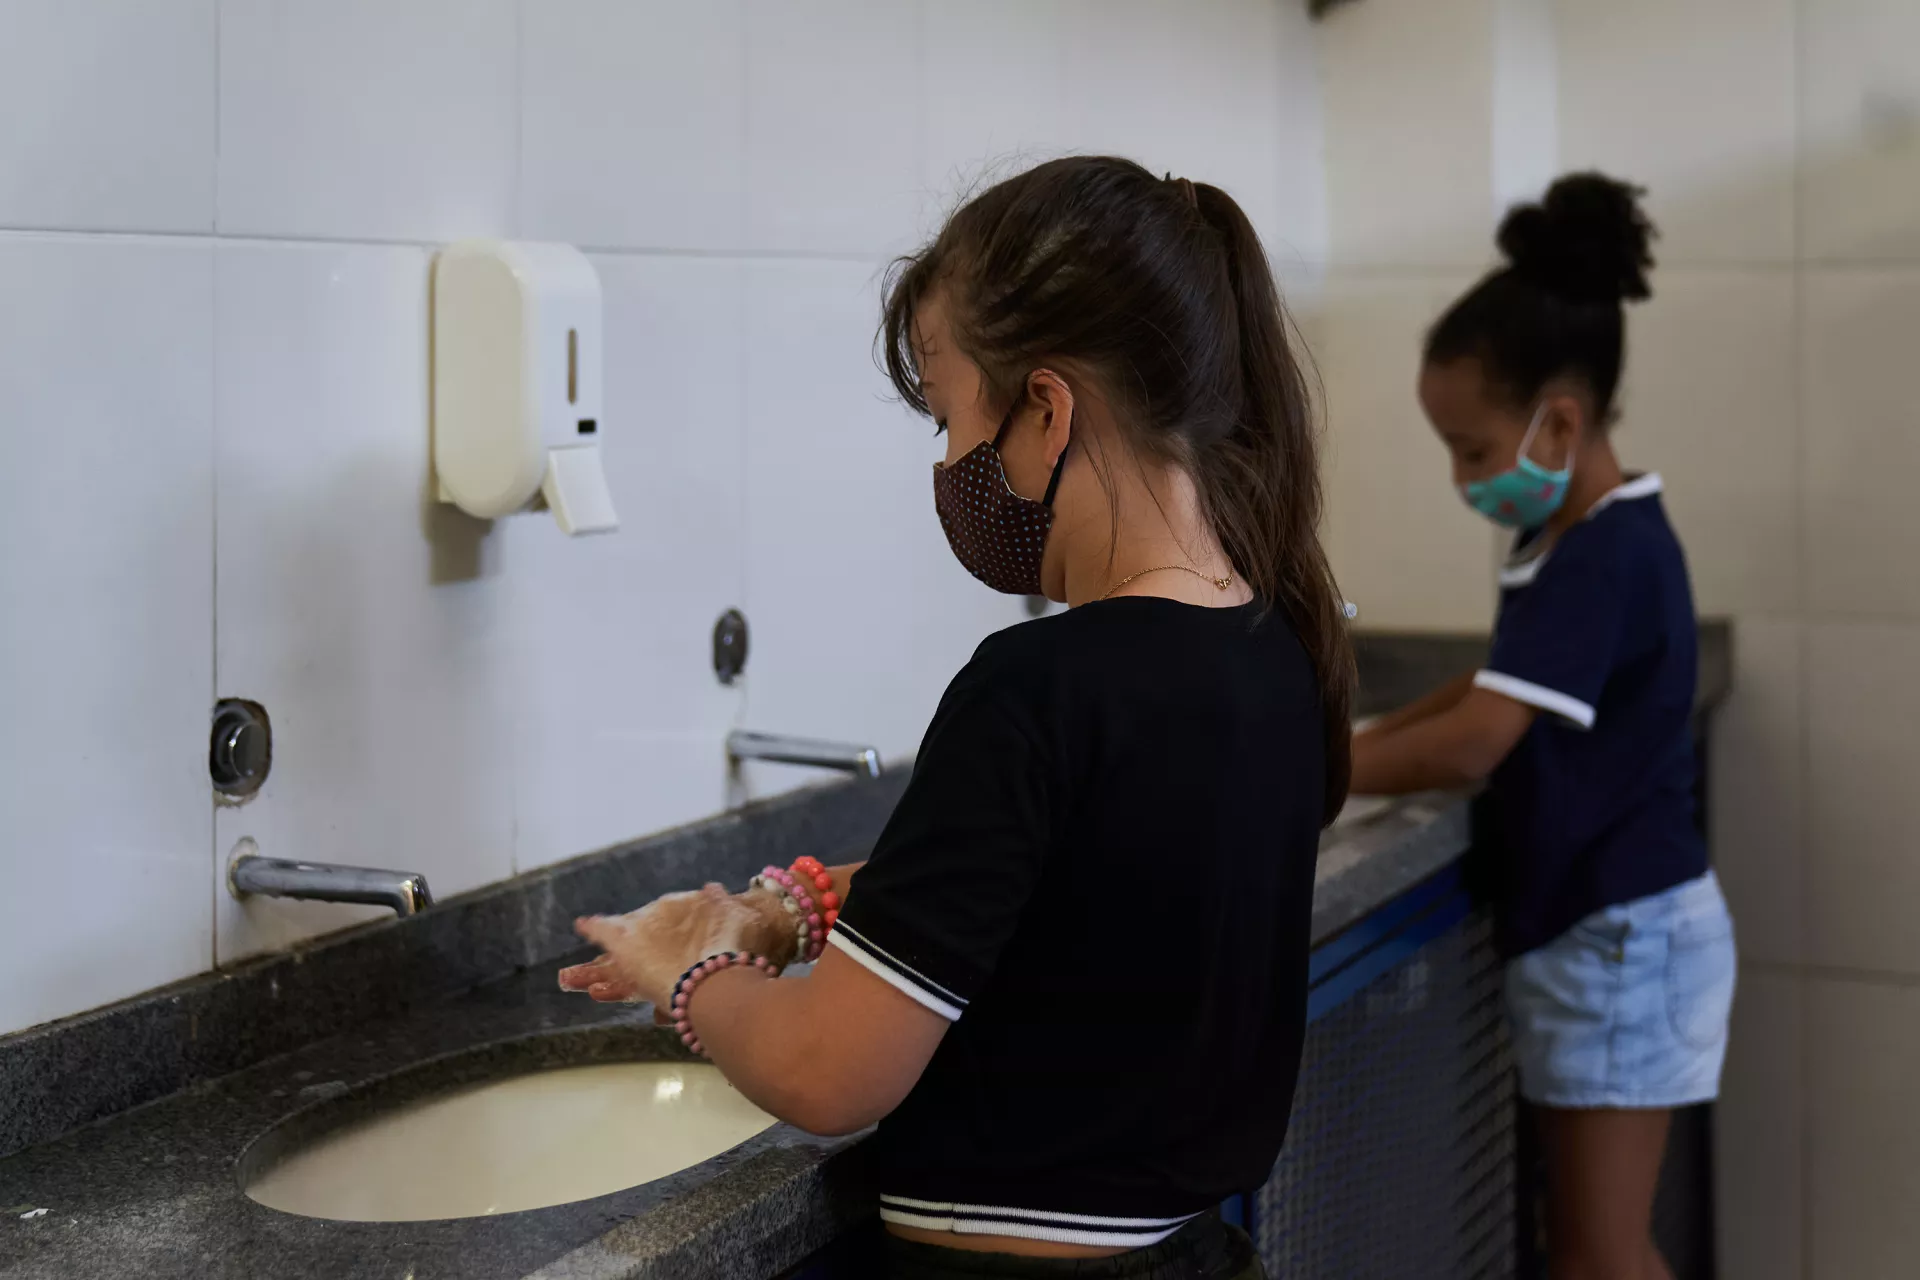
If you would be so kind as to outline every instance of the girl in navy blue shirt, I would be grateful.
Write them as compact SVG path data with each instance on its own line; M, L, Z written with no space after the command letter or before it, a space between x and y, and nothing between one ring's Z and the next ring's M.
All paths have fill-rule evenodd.
M1454 480L1475 510L1514 531L1488 664L1369 727L1354 738L1353 790L1383 795L1483 784L1481 834L1498 866L1497 924L1510 956L1505 987L1523 1096L1539 1110L1549 1163L1552 1276L1671 1278L1650 1237L1651 1210L1671 1109L1716 1097L1736 971L1732 926L1696 821L1690 721L1696 681L1696 624L1684 556L1663 509L1659 476L1624 474L1609 440L1624 351L1623 302L1647 299L1652 227L1637 205L1638 190L1595 173L1560 179L1541 202L1511 211L1497 237L1507 261L1456 302L1430 332L1418 390L1423 409L1451 454Z

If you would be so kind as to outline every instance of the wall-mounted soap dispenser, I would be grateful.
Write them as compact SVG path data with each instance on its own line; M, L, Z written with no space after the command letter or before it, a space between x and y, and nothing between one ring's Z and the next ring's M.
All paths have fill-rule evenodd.
M612 531L619 526L601 463L601 295L596 272L577 248L559 244L478 240L451 244L435 260L433 292L433 454L438 497L477 517L491 519L545 503L567 535Z

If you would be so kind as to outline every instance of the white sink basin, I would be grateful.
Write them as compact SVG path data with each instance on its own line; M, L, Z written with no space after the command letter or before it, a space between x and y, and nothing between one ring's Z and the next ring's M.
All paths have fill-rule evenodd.
M330 1133L257 1174L245 1188L251 1198L269 1207L304 1216L357 1221L408 1221L479 1216L537 1208L586 1199L661 1178L728 1150L776 1122L744 1098L709 1064L678 1062L625 1062L564 1068L503 1079L435 1096Z

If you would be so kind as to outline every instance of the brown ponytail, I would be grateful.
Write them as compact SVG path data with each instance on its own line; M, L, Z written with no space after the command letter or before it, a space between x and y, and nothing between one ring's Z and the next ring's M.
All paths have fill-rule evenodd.
M1355 671L1345 606L1319 536L1322 502L1317 439L1311 396L1293 352L1284 305L1257 234L1237 202L1216 186L1197 184L1198 210L1225 244L1228 277L1236 304L1244 403L1233 428L1222 441L1194 457L1199 484L1217 535L1233 561L1268 600L1281 603L1287 610L1320 675L1324 708L1327 769L1324 819L1331 824L1346 801L1351 773L1351 709Z
M1284 307L1259 239L1237 203L1216 186L1161 178L1129 161L1108 157L1071 157L1048 162L986 190L958 210L930 246L896 264L889 281L881 334L883 361L903 400L925 413L912 342L912 311L935 284L947 284L955 339L985 373L991 393L1010 403L1027 371L1048 360L1069 360L1096 377L1138 450L1188 467L1216 534L1239 574L1263 600L1285 611L1317 670L1325 719L1325 820L1331 822L1345 801L1351 772L1349 723L1355 671L1342 603L1318 534L1321 505L1317 428L1305 380L1293 354Z

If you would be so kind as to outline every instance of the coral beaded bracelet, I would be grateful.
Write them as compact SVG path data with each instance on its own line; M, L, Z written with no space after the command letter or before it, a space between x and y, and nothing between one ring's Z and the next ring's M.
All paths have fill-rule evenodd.
M793 876L804 884L809 884L818 891L824 932L830 932L837 920L841 903L839 896L833 889L833 879L826 867L816 859L809 856L803 856L795 861L790 871Z
M693 989L711 974L736 966L756 968L771 977L778 975L778 968L764 956L749 952L734 951L719 953L699 961L682 974L672 989L669 1006L672 1024L683 1042L692 1052L704 1056L704 1048L692 1025L688 1009Z

